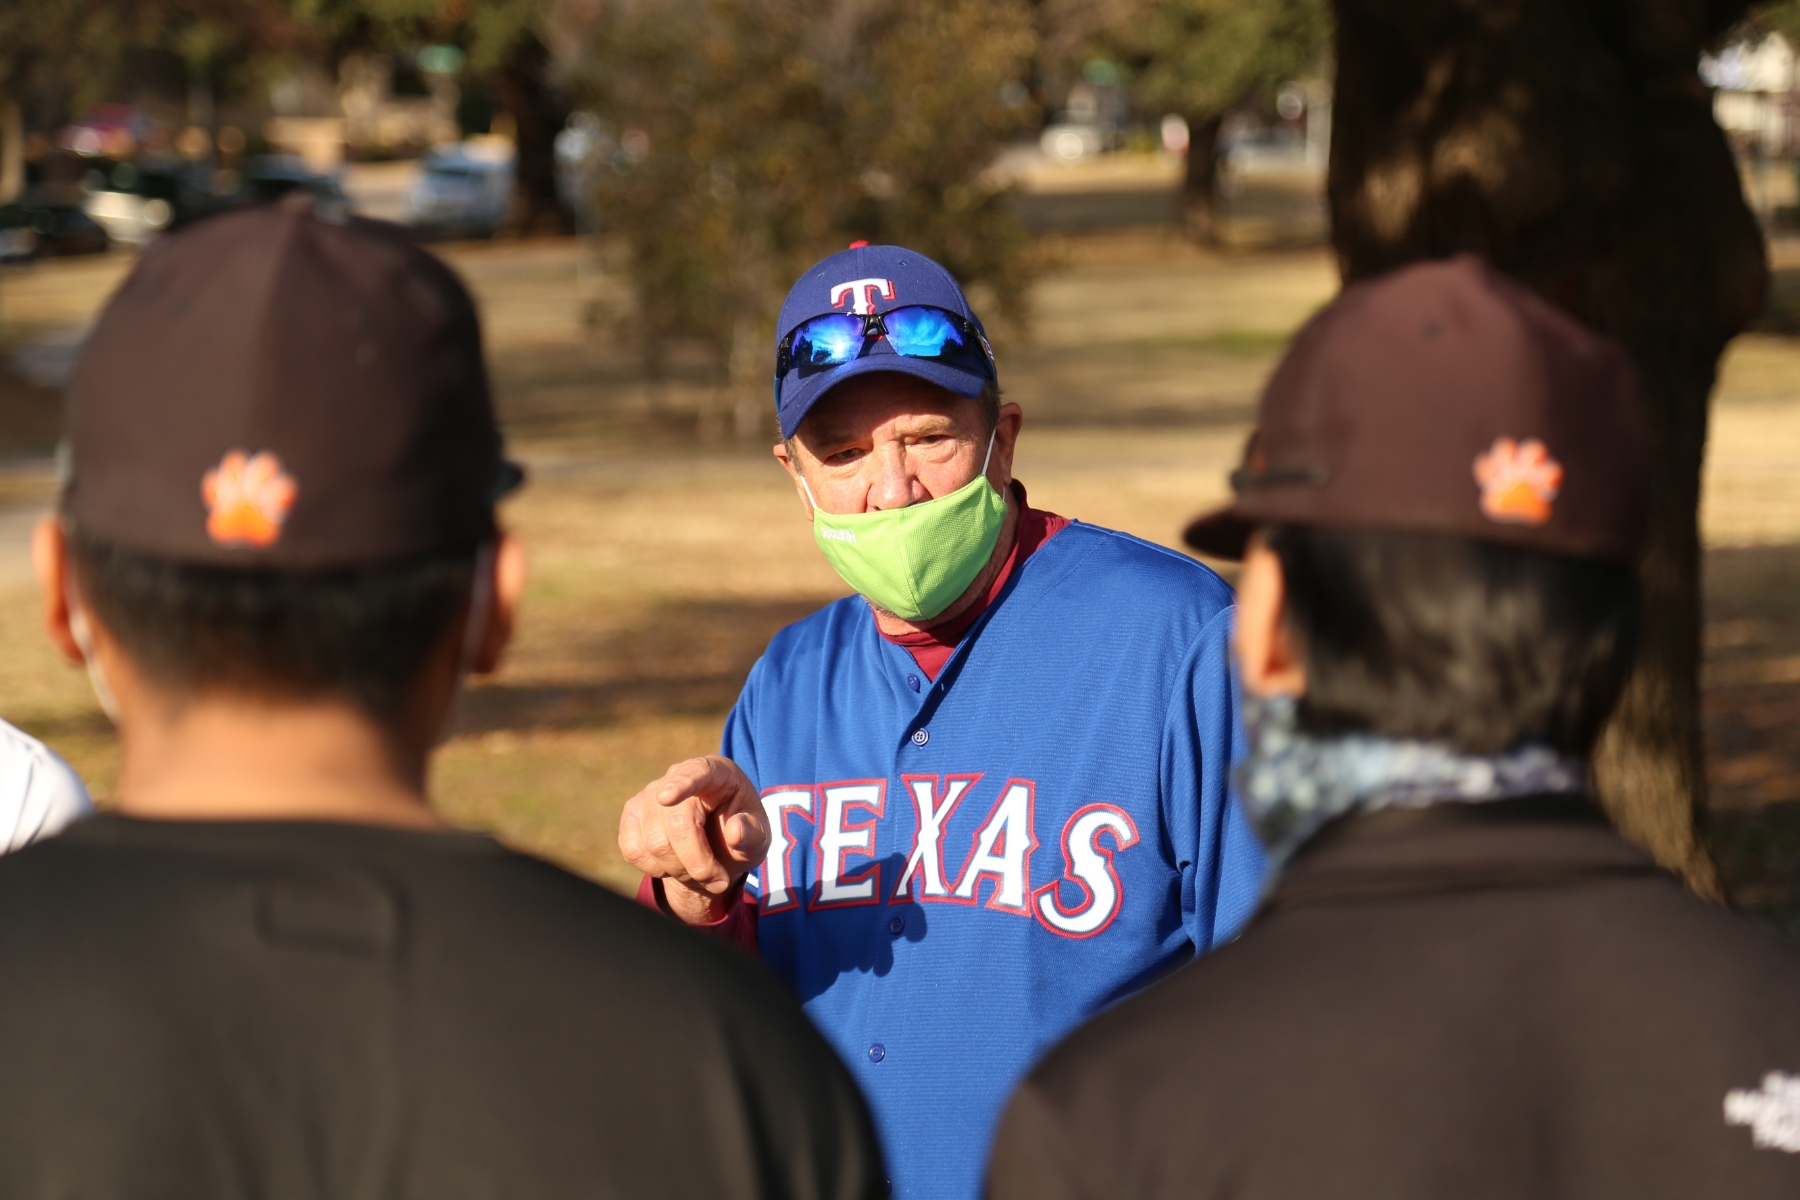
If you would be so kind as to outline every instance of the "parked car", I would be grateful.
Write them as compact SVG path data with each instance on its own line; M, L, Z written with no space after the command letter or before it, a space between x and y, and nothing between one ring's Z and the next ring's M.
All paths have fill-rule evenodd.
M1267 127L1246 123L1235 123L1229 120L1222 134L1218 151L1219 165L1218 187L1221 193L1228 196L1236 193L1246 181L1254 177L1323 171L1324 163L1311 157L1304 134L1286 126Z
M85 186L88 194L81 208L104 228L114 241L142 244L162 232L219 207L221 200L211 192L209 175L203 170L179 163L142 163L128 161L97 165L89 172Z
M1040 137L1040 148L1045 155L1054 159L1070 162L1102 153L1107 148L1107 131L1095 124L1067 122L1057 122L1046 127Z
M312 171L298 155L264 155L249 158L241 172L239 185L231 197L231 203L263 203L275 201L293 191L304 189L320 200L347 205L348 200L341 186L335 178Z
M22 262L41 257L102 253L109 247L107 231L74 204L27 201L0 206L0 262Z
M477 237L491 236L502 227L510 213L514 181L513 158L473 153L461 146L434 149L421 161L419 176L411 191L408 202L410 224L417 232L427 235Z
M324 200L348 204L344 192L334 178L311 171L300 157L289 155L265 155L249 158L237 173L220 172L204 164L122 162L93 168L89 175L83 208L116 240L138 244L207 214L242 204L271 202L294 190L304 189Z

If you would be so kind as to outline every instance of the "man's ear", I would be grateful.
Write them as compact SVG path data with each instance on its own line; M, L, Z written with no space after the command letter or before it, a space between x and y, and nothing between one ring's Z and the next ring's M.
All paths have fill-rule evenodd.
M1247 548L1238 582L1233 649L1244 688L1249 694L1263 698L1304 695L1306 688L1304 657L1289 631L1285 616L1285 580L1279 557L1265 545L1260 534L1256 534Z
M1017 441L1023 424L1023 410L1016 402L1008 402L1000 406L995 433L993 455L987 474L998 491L1005 492L1013 477L1012 470Z
M517 536L507 533L498 537L491 562L482 564L492 572L491 589L486 624L470 666L471 673L478 675L492 674L497 669L514 633L519 608L527 582L527 562L523 544Z
M810 523L813 519L813 504L800 476L798 464L795 462L787 441L777 441L772 448L773 455L790 476L802 506L806 519Z
M85 662L85 655L72 628L72 603L80 603L71 597L72 579L67 538L59 521L53 516L45 516L39 520L33 531L31 546L33 568L40 590L45 631L51 642L70 664L80 665Z

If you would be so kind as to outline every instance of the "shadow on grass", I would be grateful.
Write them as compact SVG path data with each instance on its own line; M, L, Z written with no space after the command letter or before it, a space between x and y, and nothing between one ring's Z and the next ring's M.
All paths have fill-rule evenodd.
M1714 549L1706 554L1706 661L1703 702L1709 796L1703 827L1734 905L1770 921L1789 935L1800 937L1800 604L1800 544Z
M1732 905L1775 926L1789 937L1800 938L1800 801L1770 803L1749 810L1711 811L1706 822L1706 837L1725 875Z
M830 597L801 597L778 600L712 600L672 602L653 607L643 619L607 634L580 656L593 667L590 678L554 683L511 683L504 680L472 687L462 698L454 727L458 734L530 730L596 728L634 717L669 715L719 715L731 708L752 666L777 631L829 603Z
M1800 267L1778 267L1771 271L1768 293L1763 314L1754 327L1761 332L1792 335L1800 333Z

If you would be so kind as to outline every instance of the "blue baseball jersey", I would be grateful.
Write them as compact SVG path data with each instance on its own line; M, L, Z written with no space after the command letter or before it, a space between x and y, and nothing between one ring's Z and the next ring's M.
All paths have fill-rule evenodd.
M1228 770L1240 747L1228 648L1233 599L1229 586L1197 561L1125 534L1074 522L1027 556L933 682L907 651L879 636L866 601L848 596L777 634L751 674L726 726L722 748L759 787L775 839L755 882L762 959L792 983L810 1015L857 1075L877 1119L896 1196L906 1200L973 1200L980 1194L990 1140L1007 1096L1038 1055L1087 1017L1233 934L1257 900L1265 856L1228 790Z

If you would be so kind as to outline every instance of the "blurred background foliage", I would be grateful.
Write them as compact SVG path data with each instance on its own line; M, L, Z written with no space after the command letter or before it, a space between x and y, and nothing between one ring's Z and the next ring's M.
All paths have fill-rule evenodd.
M132 67L158 57L175 59L190 88L203 90L209 102L266 86L273 77L302 63L333 71L349 54L390 52L409 54L424 45L453 46L464 55L465 78L487 89L511 117L518 149L519 210L514 223L524 231L561 232L567 228L555 189L552 142L568 114L550 72L550 53L542 37L554 0L17 0L0 5L0 106L19 105L37 128L52 127L107 98Z
M765 406L774 315L789 285L809 263L855 239L906 244L940 260L968 286L987 289L1003 319L1022 325L1035 265L1026 233L1008 200L1006 180L991 169L1002 148L1036 116L1022 99L1008 104L1006 85L1022 76L1036 46L1028 8L1018 0L921 0L904 6L859 0L624 0L595 7L571 20L567 82L572 98L599 117L605 131L591 199L602 227L623 237L636 305L630 315L652 371L659 371L666 338L684 332L706 344L739 403Z
M216 74L228 85L247 86L247 69L268 56L299 48L301 29L283 6L263 0L15 0L0 6L0 97L30 109L40 125L51 125L108 97L132 54L161 52L178 58L192 74Z
M900 6L864 0L614 0L563 9L571 101L598 114L608 133L592 200L603 227L624 237L636 306L631 315L653 373L671 331L690 331L705 344L741 407L762 402L773 315L787 286L808 263L854 239L907 244L940 260L1017 332L1029 328L1029 287L1043 265L1015 211L1002 151L1051 115L1086 62L1109 63L1140 115L1178 114L1195 133L1183 206L1190 235L1210 241L1218 133L1225 115L1248 99L1326 68L1331 23L1325 0L927 0Z
M1182 201L1182 223L1191 237L1207 243L1213 240L1217 152L1221 128L1227 113L1262 94L1272 94L1286 82L1328 78L1333 29L1328 0L1146 0L1130 18L1109 24L1098 40L1135 70L1133 100L1142 115L1170 113L1183 117L1190 134Z
M1084 69L1100 62L1141 118L1178 114L1193 132L1183 206L1190 235L1209 241L1219 125L1228 111L1291 80L1326 73L1330 24L1325 0L920 0L901 6L870 0L133 0L18 0L0 6L0 108L23 105L27 126L48 129L102 100L146 57L170 60L207 102L249 93L305 63L330 78L353 55L411 56L424 47L455 47L462 86L507 113L517 155L516 232L566 232L574 215L558 197L554 140L575 107L591 109L609 134L606 160L593 174L605 228L630 240L628 265L644 327L694 332L733 388L748 387L748 347L761 345L781 278L850 238L905 242L943 261L1018 330L1027 326L1029 286L1041 267L1015 214L1000 153L1053 118Z

